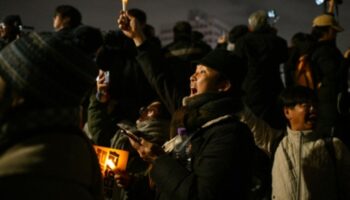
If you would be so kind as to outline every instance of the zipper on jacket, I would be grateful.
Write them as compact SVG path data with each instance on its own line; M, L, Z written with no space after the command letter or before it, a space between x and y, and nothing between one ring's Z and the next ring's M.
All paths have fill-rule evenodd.
M301 198L301 183L302 167L302 153L303 139L303 135L304 135L302 131L300 132L299 145L299 170L298 174L297 191L297 200L300 200Z

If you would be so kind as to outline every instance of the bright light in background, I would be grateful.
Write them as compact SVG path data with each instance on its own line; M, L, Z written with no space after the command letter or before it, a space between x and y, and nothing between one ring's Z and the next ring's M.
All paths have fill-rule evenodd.
M315 0L315 2L318 6L319 5L323 4L325 0Z

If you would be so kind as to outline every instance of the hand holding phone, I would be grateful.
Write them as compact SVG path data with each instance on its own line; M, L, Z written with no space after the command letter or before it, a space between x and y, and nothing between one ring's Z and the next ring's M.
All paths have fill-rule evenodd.
M134 133L130 130L131 128L127 125L122 123L118 123L117 126L121 129L121 133L126 135L127 136L131 139L139 144L141 144L141 138L135 135L135 133Z

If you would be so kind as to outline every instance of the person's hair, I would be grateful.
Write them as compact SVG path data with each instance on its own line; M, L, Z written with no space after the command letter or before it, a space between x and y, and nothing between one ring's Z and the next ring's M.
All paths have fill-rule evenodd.
M11 28L8 31L8 33L5 39L9 39L7 40L12 41L17 38L17 36L21 34L22 22L21 17L18 15L8 15L1 21L7 26Z
M146 24L143 29L143 33L145 34L146 38L151 38L156 36L155 33L155 29L152 25Z
M147 16L145 12L143 10L135 8L130 9L128 10L128 14L136 18L141 24L141 25L145 25L147 22Z
M314 47L316 42L314 37L310 34L301 32L298 32L294 34L291 39L292 46L295 47L300 55L308 53L313 50Z
M82 16L79 10L76 8L70 5L61 5L57 7L56 7L54 15L55 16L59 15L60 16L63 18L69 18L70 20L68 26L71 27L76 27L80 25L81 25L82 21Z
M199 31L195 30L197 31L192 31L192 32L191 36L192 40L196 42L197 41L202 41L204 37L204 34Z
M174 37L175 41L180 38L185 38L189 39L191 38L192 28L191 24L189 22L185 21L178 21L173 28Z
M76 28L73 33L74 37L74 41L77 46L83 51L89 55L94 55L101 46L102 46L103 42L103 37L101 31L97 28L85 25L83 25Z
M249 16L248 21L249 26L252 31L257 31L265 29L270 27L268 21L268 17L266 11L262 10L260 10L253 13Z
M229 42L234 43L241 37L245 35L245 34L249 32L248 26L241 24L239 25L237 25L232 28L229 33L228 40Z
M301 86L292 86L287 88L282 91L279 97L281 105L284 107L288 107L290 108L296 106L297 104L308 103L313 103L317 102L317 97L315 92L311 89L307 87Z

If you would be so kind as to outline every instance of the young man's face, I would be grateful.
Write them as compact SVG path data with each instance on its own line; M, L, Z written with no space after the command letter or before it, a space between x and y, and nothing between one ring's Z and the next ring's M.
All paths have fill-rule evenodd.
M311 130L314 128L316 121L317 114L316 112L316 108L314 103L300 103L302 104L298 104L293 107L285 107L284 109L284 113L289 123L291 129L296 131Z
M200 64L196 66L196 70L192 76L190 78L190 97L200 94L208 92L217 92L221 90L223 86L223 84L222 86L223 81L219 81L220 76L219 72L213 69Z

